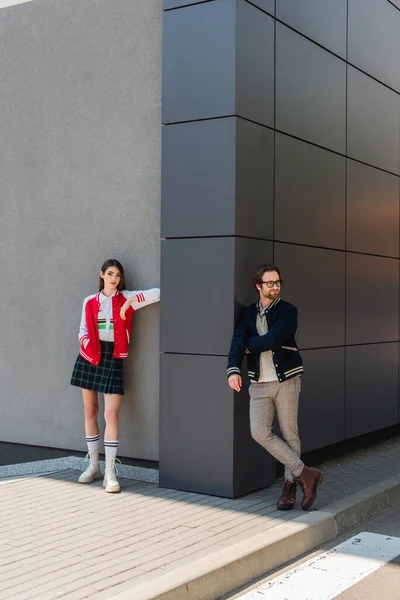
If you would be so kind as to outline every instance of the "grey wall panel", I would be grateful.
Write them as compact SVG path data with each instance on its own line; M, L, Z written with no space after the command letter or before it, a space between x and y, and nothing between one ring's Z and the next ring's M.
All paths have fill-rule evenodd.
M380 83L349 66L348 71L348 127L347 131L348 149L348 156L396 174L400 173L400 96Z
M314 350L307 350L302 352L305 373L302 379L302 388L299 407L299 427L303 453L332 444L336 443L344 439L345 419L345 347Z
M398 340L399 279L399 260L356 254L347 253L346 283L346 344L357 344L390 341Z
M163 130L162 163L162 237L241 235L271 239L273 230L273 131L239 118L209 120L164 126Z
M400 11L387 1L367 0L349 0L348 13L348 61L382 82L400 91L400 72L398 58L400 54Z
M160 437L160 486L189 490L198 490L201 484L203 493L207 493L228 496L232 496L233 463L232 454L233 449L234 405L232 396L234 392L228 387L226 379L226 358L219 357L174 355L164 354L161 358ZM203 378L207 383L207 393L202 385L198 385L199 378Z
M346 351L346 439L398 423L398 343L348 347Z
M222 357L175 355L163 354L161 360L160 437L160 486L181 489L232 497L263 487L271 483L271 458L250 436L248 401L247 393L236 394L228 386L226 379L226 358ZM207 394L203 386L194 384L201 376L207 383Z
M99 269L105 259L116 256L126 268L128 285L137 290L159 285L161 34L162 14L161 3L144 0L58 0L43 0L1 9L0 48L1 93L0 116L0 185L1 207L0 238L0 270L11 279L3 280L2 297L8 316L0 322L1 339L9 346L0 353L1 388L0 397L0 440L85 451L81 390L68 385L79 348L78 333L83 298L97 291ZM127 389L121 413L120 456L158 460L159 307L154 305L138 312L133 321L133 338L126 366ZM29 301L33 290L39 290L40 301Z
M275 240L341 249L345 249L345 158L287 136L276 133L275 168Z
M351 251L399 257L399 177L348 159L347 176L347 249Z
M259 295L252 283L252 276L254 271L260 264L267 263L272 263L273 255L273 246L272 242L268 242L242 238L235 239L235 318L237 318L242 307L258 300Z
M302 0L301 2L290 0L277 0L276 7L276 17L289 25L345 59L346 55L347 9L347 0Z
M346 66L344 62L277 22L276 35L276 128L287 133L330 149L344 153L346 132Z
M255 300L256 296L251 281L253 271L259 264L272 259L272 243L258 240L223 238L204 238L202 239L172 239L162 241L161 263L163 298L161 305L161 346L163 352L172 352L200 354L228 355L235 319L243 306Z
M274 175L273 171L274 139L273 131L259 125L237 118L236 129L236 218L235 227L236 235L254 237L271 240L273 236L273 185Z
M161 284L163 291L163 300L161 304L161 352L227 355L234 321L234 300L231 293L234 288L234 261L235 241L231 238L163 240L161 246Z
M236 173L236 118L218 119L163 126L162 155L162 186L161 229L163 237L179 237L225 235L233 235L235 231Z
M237 83L236 114L261 124L273 127L274 121L274 20L269 16L243 0L238 0L237 11Z
M301 349L343 345L345 333L345 252L340 252L278 243L274 243L274 263L281 269L284 286L282 290L282 297L297 306L299 313L299 327L296 339Z
M191 6L184 9L164 12L163 29L163 90L162 117L163 123L191 120L235 114L236 78L236 3L229 0L220 0Z

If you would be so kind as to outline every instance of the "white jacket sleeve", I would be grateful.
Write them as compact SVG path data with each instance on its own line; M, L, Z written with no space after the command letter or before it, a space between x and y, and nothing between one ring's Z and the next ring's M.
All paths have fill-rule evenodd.
M129 299L137 295L137 300L136 300L130 304L135 311L156 302L160 301L160 288L153 288L148 290L139 290L129 291L125 290L123 293L126 298Z

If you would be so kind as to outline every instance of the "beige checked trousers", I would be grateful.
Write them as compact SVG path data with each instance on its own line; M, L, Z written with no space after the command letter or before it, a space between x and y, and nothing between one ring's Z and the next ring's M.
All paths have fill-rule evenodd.
M281 383L276 381L265 383L252 383L249 388L250 398L250 424L252 437L276 459L285 465L285 479L292 482L294 477L300 476L304 465L300 458L300 441L298 431L298 403L301 386L301 378L297 376ZM276 414L283 439L274 434L272 429L275 416Z

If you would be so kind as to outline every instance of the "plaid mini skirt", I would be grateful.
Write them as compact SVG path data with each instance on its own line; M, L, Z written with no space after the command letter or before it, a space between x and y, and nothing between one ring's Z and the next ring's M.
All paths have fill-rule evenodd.
M85 389L105 394L117 394L124 395L123 359L113 358L114 343L100 340L101 348L101 360L98 366L93 365L79 355L75 363L71 379L71 385Z

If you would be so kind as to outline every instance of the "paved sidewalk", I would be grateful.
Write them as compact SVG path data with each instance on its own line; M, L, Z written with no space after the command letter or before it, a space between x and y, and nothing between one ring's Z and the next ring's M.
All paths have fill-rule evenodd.
M356 510L366 513L359 502L371 494L364 489L391 478L393 487L399 473L400 437L366 450L354 453L339 461L322 464L325 476L317 501L309 514L297 510L286 513L275 510L281 482L268 489L234 500L162 489L153 484L121 479L122 492L118 495L105 493L100 482L89 485L77 484L78 472L71 470L30 478L0 482L0 600L55 600L59 598L66 600L104 600L115 597L137 600L156 598L184 598L180 593L163 595L157 582L166 581L177 572L189 577L194 565L222 565L230 552L236 559L242 549L248 560L250 545L285 535L290 536L325 523L333 537L332 522L326 517L328 505L350 508L349 496L358 492ZM189 598L217 598L207 582L208 590ZM229 582L219 582L215 590L229 591ZM248 563L254 578L266 562L255 568ZM371 510L379 511L387 506L380 500ZM385 490L386 482L369 490ZM287 560L293 557L290 550L282 555ZM300 543L297 548L297 555L303 551Z

